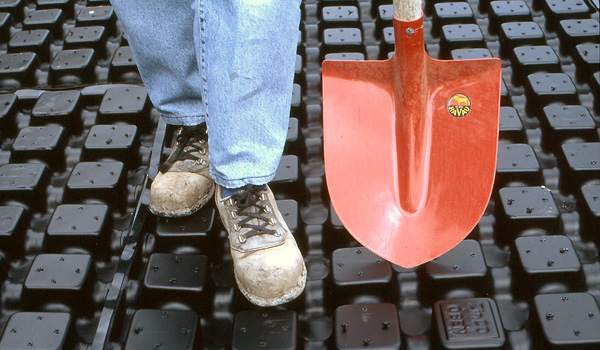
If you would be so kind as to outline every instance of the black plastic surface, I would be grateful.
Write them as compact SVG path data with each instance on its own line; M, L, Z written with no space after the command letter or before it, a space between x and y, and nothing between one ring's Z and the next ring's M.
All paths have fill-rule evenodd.
M522 46L514 48L513 59L513 66L515 70L515 81L522 84L526 80L525 77L531 73L542 72L560 72L560 62L558 57L552 48L548 46Z
M74 49L72 50L63 50L56 55L53 60L50 67L50 74L49 78L51 83L58 84L70 84L72 85L84 82L88 83L95 81L94 68L97 58L93 49Z
M64 148L66 144L66 134L63 127L59 126L44 126L40 127L29 127L21 129L11 148L11 160L15 162L21 162L30 159L35 159L40 160L53 169L60 170L64 168Z
M494 300L486 298L475 298L471 299L441 300L435 303L434 308L435 319L441 345L446 349L501 349L504 347L506 340L502 327L499 310Z
M263 349L274 349L289 350L296 349L298 344L297 336L298 326L297 316L295 312L287 310L251 310L238 313L235 318L234 325L232 343L232 349L238 350Z
M537 320L541 325L545 338L546 342L541 342L540 346L545 346L549 348L586 349L592 349L600 345L600 334L596 331L600 325L600 319L598 316L600 313L597 302L590 294L584 293L566 293L564 294L549 294L536 296L534 301L537 315Z
M57 38L61 38L63 34L63 30L62 25L64 21L64 15L60 9L43 9L33 11L26 15L23 21L23 28L28 30L35 29L48 29L52 33L53 37Z
M86 27L76 27L69 30L66 35L64 41L64 45L65 49L91 48L102 57L106 51L107 35L104 27L100 26L88 26Z
M359 22L359 12L356 6L339 6L335 7L331 7L324 7L322 10L322 16L324 23L326 27L343 27L341 28L358 26Z
M489 8L489 15L494 27L506 22L523 22L531 20L531 11L526 2L518 0L511 1L491 1Z
M10 53L25 52L34 52L40 60L47 62L50 58L50 45L52 41L52 35L48 29L39 29L35 30L23 31L14 34L11 38L8 44L8 50Z
M135 125L95 125L90 130L83 146L83 156L85 160L90 161L108 158L123 162L127 166L131 168L136 166L139 162L138 156L139 144L139 134Z
M485 41L483 35L479 26L475 24L450 24L442 26L441 31L441 45L442 54L447 56L451 50L466 48L479 48L485 46Z
M11 315L0 342L0 349L26 349L65 350L74 345L70 338L73 328L72 317L69 313L55 312L18 312Z
M462 243L433 262L409 269L393 265L366 250L346 231L329 198L324 163L322 74L322 59L359 60L387 59L395 54L392 0L303 0L298 34L293 93L286 147L272 187L279 208L305 258L308 285L297 300L274 308L258 308L247 301L236 285L227 236L213 202L188 218L159 218L148 213L150 186L173 143L176 128L162 123L144 88L123 28L108 0L0 0L0 348L87 350L161 349L395 349L408 350L467 349L538 350L599 348L597 327L600 271L600 170L597 163L600 117L599 19L598 0L424 1L424 49L432 59L477 59L493 57L502 61L499 149L496 181L481 219ZM66 53L94 51L89 63ZM448 26L472 31L444 33ZM67 58L70 68L56 69ZM358 158L355 171L364 171Z
M125 345L125 349L132 350L139 350L156 348L190 350L197 348L200 344L199 325L198 315L194 311L178 310L166 311L146 309L136 311L134 315Z
M335 329L336 347L339 349L359 349L363 348L376 349L401 349L401 340L398 333L399 324L397 310L393 304L383 303L376 304L357 304L341 306L335 310Z
M4 86L12 88L18 88L24 86L35 84L35 72L39 64L39 60L36 54L32 52L22 52L24 53L5 54L0 56L0 79L3 79Z

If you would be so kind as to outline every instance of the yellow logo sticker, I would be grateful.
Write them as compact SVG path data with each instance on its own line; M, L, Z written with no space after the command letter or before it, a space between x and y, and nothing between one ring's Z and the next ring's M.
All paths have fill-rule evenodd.
M450 97L447 103L447 109L450 114L455 117L460 118L465 117L471 110L471 102L470 98L466 95L462 93L456 93Z

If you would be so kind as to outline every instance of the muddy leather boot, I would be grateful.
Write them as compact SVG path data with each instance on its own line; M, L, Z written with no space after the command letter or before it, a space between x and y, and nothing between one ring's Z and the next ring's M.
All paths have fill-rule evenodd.
M229 197L223 198L223 188L218 185L215 196L217 206L222 221L229 234L229 240L236 281L241 292L252 303L261 306L273 306L291 301L301 294L304 289L306 281L306 268L301 254L294 238L276 205L274 197L268 186L257 186L249 185Z
M190 215L204 206L214 194L215 184L209 174L208 148L207 135L204 126L184 126L179 129L175 145L169 157L161 167L151 186L150 210L153 214L166 217L177 217Z

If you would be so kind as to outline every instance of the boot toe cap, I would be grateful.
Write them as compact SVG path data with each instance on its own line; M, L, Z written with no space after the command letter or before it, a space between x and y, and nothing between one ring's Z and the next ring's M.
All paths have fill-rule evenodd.
M212 181L206 177L195 173L175 172L169 172L164 174L159 174L151 186L151 197L150 208L153 213L166 216L179 216L188 215L201 208L210 198L214 190L214 185Z
M239 281L247 293L259 299L265 300L265 305L267 300L278 300L293 299L303 290L306 276L306 271L302 257L299 251L293 253L281 246L252 253L239 261L236 267L236 275Z

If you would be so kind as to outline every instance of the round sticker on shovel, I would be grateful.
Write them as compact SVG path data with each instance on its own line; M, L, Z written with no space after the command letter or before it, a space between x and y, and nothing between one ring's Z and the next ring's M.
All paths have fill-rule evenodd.
M456 93L450 97L447 103L447 109L450 114L455 117L460 118L464 117L470 112L471 108L471 102L470 98L466 95L462 93Z

